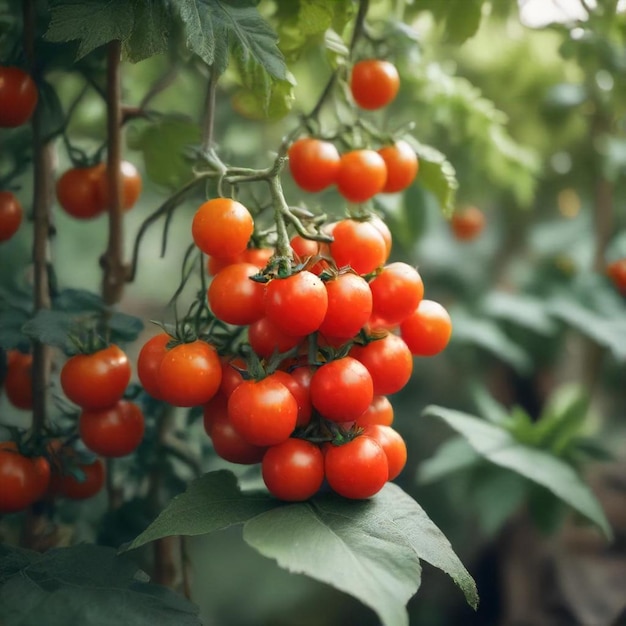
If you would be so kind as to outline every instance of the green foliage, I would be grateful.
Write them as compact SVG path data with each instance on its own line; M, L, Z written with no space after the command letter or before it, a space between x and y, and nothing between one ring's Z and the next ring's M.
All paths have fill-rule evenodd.
M607 538L611 538L612 532L605 515L595 497L572 466L550 453L520 442L510 431L465 413L436 406L429 406L424 411L425 415L440 418L464 437L473 449L491 463L508 469L549 490L552 494L599 527Z
M118 556L112 548L84 544L72 547L54 549L43 554L0 545L0 613L4 626L15 626L29 624L45 624L49 626L66 626L71 623L87 626L97 626L106 623L117 623L132 626L148 626L152 624L167 626L199 626L198 609L181 596L166 588L149 583L149 577L125 556Z
M446 41L453 44L461 44L474 35L480 26L485 0L447 0L443 3L439 0L416 0L412 7L412 11L419 11L426 10L432 13L435 20L441 23Z
M449 543L417 503L395 485L389 484L376 496L368 501L354 502L329 494L322 494L305 503L283 504L266 495L241 491L234 476L230 472L220 471L207 474L191 484L186 492L176 497L148 528L129 545L131 549L164 536L206 534L237 524L243 524L244 539L253 547L266 556L276 559L282 567L330 584L356 597L376 611L386 626L408 625L408 617L403 607L420 585L421 568L418 560L423 559L449 574L462 589L469 603L475 607L478 601L473 581L453 551ZM347 558L352 564L348 571L345 566Z

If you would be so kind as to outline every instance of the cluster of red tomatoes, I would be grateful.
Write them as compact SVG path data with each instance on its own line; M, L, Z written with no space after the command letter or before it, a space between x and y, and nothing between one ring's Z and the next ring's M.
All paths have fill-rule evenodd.
M390 427L394 412L387 396L397 392L410 380L414 355L435 355L445 347L451 334L450 318L442 305L423 299L424 285L416 269L404 263L386 263L391 249L391 234L379 217L360 221L347 218L324 227L334 240L329 245L297 236L290 241L296 260L291 274L281 278L272 250L248 248L255 222L246 207L232 199L218 198L204 203L193 216L192 233L196 245L209 257L208 268L213 277L206 294L212 315L244 340L234 345L214 346L200 338L185 343L162 333L148 341L139 354L138 375L145 389L154 396L178 406L204 405L204 425L218 455L231 462L246 464L261 463L263 479L272 495L290 501L309 499L326 483L336 492L348 498L367 498L378 492L387 480L395 478L406 463L406 447L400 435Z
M10 66L0 66L0 128L14 128L22 125L29 121L36 107L38 99L38 90L30 75L19 68ZM22 206L14 194L10 191L0 191L0 243L9 240L17 231L22 221L23 213Z

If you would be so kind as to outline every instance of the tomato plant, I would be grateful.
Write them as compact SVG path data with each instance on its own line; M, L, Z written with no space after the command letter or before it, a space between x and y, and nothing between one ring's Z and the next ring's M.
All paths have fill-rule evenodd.
M391 62L379 59L364 59L355 63L352 69L350 81L350 88L353 97L358 106L369 110L382 108L390 104L395 98L399 89L400 81L397 69Z

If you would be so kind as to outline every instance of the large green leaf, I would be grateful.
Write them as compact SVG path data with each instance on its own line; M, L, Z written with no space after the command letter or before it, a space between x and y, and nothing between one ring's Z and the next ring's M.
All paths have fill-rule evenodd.
M445 33L445 38L452 43L461 44L475 34L480 25L482 14L482 8L485 0L416 0L413 6L413 10L429 10L438 22L442 22Z
M150 526L126 548L132 549L159 538L174 535L184 535L188 536L206 534L242 523L277 506L278 502L263 494L243 494L233 473L224 470L209 473L190 483L186 491L173 499Z
M376 611L385 626L408 626L408 617L404 606L420 585L421 571L420 558L449 574L461 588L472 606L477 607L478 598L474 583L443 535L417 503L396 485L389 484L370 501L353 502L333 495L319 496L310 502L277 508L247 522L244 527L244 539L265 556L276 559L279 565L293 572L302 573L349 593Z
M507 431L478 418L461 412L437 406L429 406L424 410L424 414L442 419L451 427L466 438L469 444L480 454L493 463L514 471L534 482L546 488L568 505L595 524L610 538L612 534L610 526L600 505L583 480L571 466L546 452L520 443Z
M24 626L35 624L50 626L66 626L71 623L86 626L100 626L104 624L122 624L130 626L199 626L198 609L183 597L166 588L148 583L148 576L125 556L119 557L112 548L85 544L72 547L51 550L43 555L0 545L0 614L3 626Z
M500 291L491 291L486 296L482 304L484 312L488 315L510 322L527 329L543 335L552 335L556 330L556 326L549 314L545 300L525 294Z
M72 316L65 312L45 309L41 309L27 322L23 325L22 330L25 335L42 343L65 350L68 348L69 342L68 336L72 330L74 323Z
M432 457L421 463L418 469L417 476L418 482L422 484L429 484L437 481L451 474L471 467L477 463L482 458L476 452L468 443L465 438L459 436L450 439L441 445Z

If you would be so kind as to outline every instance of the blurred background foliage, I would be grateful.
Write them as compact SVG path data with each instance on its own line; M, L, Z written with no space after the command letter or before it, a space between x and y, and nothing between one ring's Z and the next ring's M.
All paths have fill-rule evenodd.
M551 0L532 2L457 0L371 1L369 36L357 54L378 53L397 63L402 79L400 95L387 111L365 114L392 132L410 123L415 139L444 153L459 180L455 206L476 205L486 214L487 228L471 243L456 240L440 210L440 200L450 190L437 171L425 184L420 180L403 195L376 200L394 235L393 258L417 265L425 281L427 297L443 302L452 314L454 333L449 349L435 359L416 359L412 383L394 398L395 424L409 445L409 464L397 482L416 498L449 539L478 582L482 604L476 617L462 609L463 599L441 575L428 568L422 588L409 607L414 624L495 624L506 595L502 534L525 502L544 515L546 492L532 491L519 475L482 462L436 481L418 481L418 471L452 435L450 429L433 417L421 415L425 405L436 404L485 417L484 395L498 401L507 413L518 406L530 428L563 382L576 386L580 399L572 435L595 436L596 447L622 462L626 440L624 373L626 354L626 310L624 299L604 273L606 263L626 255L626 15L614 0L599 0L589 19L530 27L532 3L539 23ZM341 63L354 6L350 2L314 1L261 0L259 8L278 31L291 76L272 84L270 97L261 102L254 69L231 65L219 86L215 140L225 161L240 165L263 166L302 113L310 111L334 66ZM342 595L308 579L286 573L245 546L236 531L201 539L188 549L201 590L194 599L211 625L375 624L374 615ZM198 142L207 71L174 43L168 53L123 66L125 103L137 106L154 83L166 75L172 83L150 102L150 109L167 115L132 121L127 128L125 158L137 164L144 176L144 195L125 221L127 254L141 222L190 177L189 147ZM143 241L137 279L127 291L119 309L147 320L173 319L165 306L179 281L192 216L201 198L194 196L177 209L170 230L166 255L160 258L161 226L154 226ZM101 274L97 259L106 242L105 216L78 223L54 207L53 259L59 286L98 290ZM77 539L100 539L115 546L134 537L148 522L140 500L132 500L99 523L106 504L99 500L94 506L66 505L60 519L78 526ZM73 143L90 154L105 140L104 103L95 90L89 90L74 112L66 130ZM31 228L24 228L12 241L0 247L0 285L10 294L27 290ZM178 434L203 454L204 470L227 465L213 456L199 420L177 413ZM66 112L83 88L84 78L60 65L46 77ZM0 165L6 172L20 157L21 129L3 134ZM345 210L338 193L331 190L303 198L307 205L338 216ZM118 472L128 474L127 493L136 494L144 459L141 451L135 460L119 463ZM190 470L174 459L171 463L171 493L179 491ZM5 423L24 424L27 418L0 397L0 412ZM16 179L24 205L30 206L29 167ZM103 62L97 51L83 61L96 81ZM57 172L63 172L70 164L61 139L57 139ZM303 196L285 173L286 199L295 203ZM327 124L346 113L339 109L325 112ZM142 448L149 455L150 436ZM156 329L147 324L146 337Z

